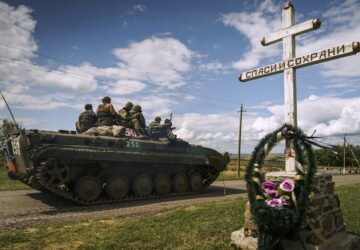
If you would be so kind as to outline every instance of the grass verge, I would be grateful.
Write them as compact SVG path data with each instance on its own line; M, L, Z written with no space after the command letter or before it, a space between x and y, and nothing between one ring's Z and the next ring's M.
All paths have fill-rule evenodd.
M343 213L344 220L346 225L347 231L360 236L360 222L359 218L360 212L360 194L359 189L360 191L360 184L355 184L357 185L347 186L341 186L336 188L335 190L339 197L340 201L341 209Z
M236 200L208 203L171 210L148 216L135 217L123 217L100 220L95 220L47 225L14 232L0 232L0 249L231 249L230 242L231 232L240 229L243 224L243 218L245 199L236 199ZM341 206L348 231L360 236L360 222L358 218L360 211L360 192L359 194L360 185L336 187L336 191L341 201Z
M216 181L229 180L238 180L237 173L237 171L230 170L226 170L222 172L219 175L219 176ZM240 178L238 179L243 180L244 178L244 172L242 172L244 171L240 172Z
M17 190L30 189L30 187L29 187L18 180L11 180L7 175L7 171L3 166L3 164L1 164L0 167L0 191L7 190Z
M122 217L103 220L66 223L60 223L32 228L17 232L10 232L0 233L0 249L120 249L227 249L230 245L230 233L235 230L239 229L243 223L243 215L244 199L239 199L223 202L209 203L178 209L173 209L166 212L160 213L143 218L126 218Z

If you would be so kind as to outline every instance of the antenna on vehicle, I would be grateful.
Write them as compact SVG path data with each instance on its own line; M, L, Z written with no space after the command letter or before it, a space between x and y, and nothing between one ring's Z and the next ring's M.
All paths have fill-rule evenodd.
M10 108L1 90L0 89L0 93L8 109L11 116L18 131L20 131L19 126L18 128L18 123L16 121Z

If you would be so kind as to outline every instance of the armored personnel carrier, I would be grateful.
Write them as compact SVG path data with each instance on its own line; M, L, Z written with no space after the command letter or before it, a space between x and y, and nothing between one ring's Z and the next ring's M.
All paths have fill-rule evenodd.
M8 139L4 148L10 177L15 178L36 189L52 193L78 203L87 205L102 203L188 194L199 192L212 183L225 168L227 163L227 158L212 149L196 145L192 145L180 139L162 139L138 138L129 133L124 137L95 136L91 135L77 134L73 131L62 131L56 132L32 130L24 130L15 133Z

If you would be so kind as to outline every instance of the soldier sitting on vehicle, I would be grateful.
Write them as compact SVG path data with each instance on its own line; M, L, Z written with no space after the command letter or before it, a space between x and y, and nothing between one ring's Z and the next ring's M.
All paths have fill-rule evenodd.
M147 135L153 139L159 139L161 133L160 129L161 117L157 117L159 116L155 117L154 121L151 122L147 129Z
M119 120L119 124L127 128L133 128L131 115L130 112L133 107L133 103L131 102L127 102L124 107L120 110L119 110L118 114Z
M79 117L78 122L76 122L76 131L79 133L83 133L92 127L94 127L97 121L97 117L94 111L93 110L92 104L86 104L85 107L85 111L81 113Z
M137 105L133 106L133 107L130 112L132 120L132 124L137 134L142 135L146 135L145 131L146 125L145 119L142 113L141 106Z
M171 140L176 140L177 136L174 134L173 134L172 130L176 129L174 128L176 127L172 127L172 123L170 119L165 119L164 124L160 126L161 130L161 137L165 137Z
M98 135L105 136L113 136L113 127L111 126L116 125L116 123L117 115L113 106L111 103L111 98L107 96L105 96L102 100L103 104L100 104L97 109L97 113L98 121L97 125L98 125L96 132Z
M112 104L111 103L111 98L107 96L105 96L102 100L103 104L100 104L97 109L96 114L97 112L98 122L98 126L111 126L115 124L116 114L116 113Z

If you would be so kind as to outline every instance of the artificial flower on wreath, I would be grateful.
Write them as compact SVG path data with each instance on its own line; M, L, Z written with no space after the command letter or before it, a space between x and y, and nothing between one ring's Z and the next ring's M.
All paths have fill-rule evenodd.
M286 180L282 181L278 186L277 183L270 180L266 181L262 183L261 187L265 193L265 195L267 198L265 201L267 205L271 207L280 209L284 207L284 206L289 207L294 203L291 199L292 195L290 194L294 191L295 185L294 181L290 179L284 179Z

